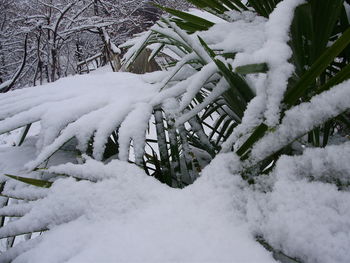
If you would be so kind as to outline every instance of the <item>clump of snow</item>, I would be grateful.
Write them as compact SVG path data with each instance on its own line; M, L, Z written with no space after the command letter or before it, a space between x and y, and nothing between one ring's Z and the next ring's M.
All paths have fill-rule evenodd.
M16 145L17 140L20 133L21 132L20 129L18 129L16 130L2 134L0 136L0 147L12 146Z
M93 159L82 165L70 164L50 168L51 172L65 173L80 178L96 180L96 183L71 179L59 179L49 190L48 196L32 203L31 209L20 219L10 223L0 230L0 236L6 236L30 229L35 230L46 228L51 230L42 234L34 246L20 244L1 255L0 259L15 258L14 262L90 262L114 260L127 262L134 261L154 262L161 261L191 262L196 261L275 262L270 254L254 240L255 236L262 236L272 246L288 255L311 263L346 262L349 257L350 235L349 213L350 193L337 190L333 184L309 181L323 171L322 164L315 164L308 175L306 171L302 175L294 164L301 157L284 157L278 163L268 183L271 189L265 193L248 186L238 173L241 169L239 158L230 153L218 155L204 170L201 177L192 185L182 190L171 189L145 174L139 167L115 159L105 166ZM317 154L325 157L333 168L341 159L329 158L318 149L305 153L306 157ZM338 150L344 157L350 148L347 143L345 146L334 146L326 148L329 155ZM349 171L344 164L339 170L349 179ZM303 163L309 166L307 157Z
M259 52L258 56L263 56L265 61L269 64L269 69L267 85L267 101L266 105L267 109L265 113L266 124L270 126L274 126L278 123L280 115L282 99L287 87L288 80L291 76L294 70L294 68L288 61L292 54L291 49L287 43L289 40L289 29L294 16L294 11L297 6L305 2L305 0L286 0L279 3L274 11L270 15L269 20L266 24L267 41Z
M238 19L231 23L218 23L211 27L209 30L198 33L210 46L213 50L220 50L223 52L247 52L248 54L261 48L262 45L266 39L264 28L267 20L265 18L257 16L250 12L247 12L236 18Z
M337 182L346 186L346 185L350 183L350 164L349 160L350 152L350 142L346 142L342 144L329 146L325 148L317 148L307 149L299 156L290 157L284 156L278 160L277 173L287 173L290 177L293 175L300 179L318 180L319 181L333 183Z
M35 160L29 163L27 167L33 169L54 153L72 138L78 139L78 148L85 152L91 137L95 136L94 147L94 158L101 158L107 137L120 125L128 114L140 102L148 103L156 93L159 87L145 82L140 75L125 73L104 73L97 75L89 75L70 77L39 87L18 90L4 94L0 94L0 134L40 120L41 130L37 147L42 150ZM144 127L144 119L140 120L134 119L134 124L136 129ZM136 127L136 123L143 126Z
M318 181L310 181L314 179L324 181L328 178L337 179L349 183L350 173L348 158L350 149L350 143L340 146L330 146L323 151L319 149L309 149L303 155L296 157L282 157L277 163L276 168L272 176L274 177L273 189L265 194L259 191L251 195L248 204L248 218L253 232L264 237L274 248L281 250L290 256L301 258L303 262L318 263L336 262L345 263L349 261L350 255L350 193L346 191L339 191L335 185Z
M146 141L146 131L148 127L148 122L151 117L153 111L153 107L149 104L141 103L136 105L135 109L128 114L120 128L119 133L119 138L118 140L120 152L119 155L120 160L128 161L129 157L129 148L130 140L133 140L134 149L135 157L135 162L138 164L142 164L144 152Z
M198 183L183 190L171 189L148 176L136 166L115 160L101 167L98 162L91 160L89 164L95 163L97 169L88 171L92 175L94 170L108 178L96 183L67 179L57 180L50 189L48 197L35 202L35 206L23 217L6 225L0 231L2 237L26 229L37 230L39 226L51 230L42 234L35 247L19 245L23 247L20 255L13 252L16 248L10 250L1 255L0 259L9 259L12 252L15 258L13 262L107 262L111 260L121 262L200 262L207 261L224 262L228 261L243 262L275 262L270 253L257 243L249 232L248 227L240 217L240 211L232 212L241 205L234 200L242 199L237 190L246 184L237 176L232 176L229 162L233 159L228 156L221 156L210 166L215 169L220 166L220 170L209 176L214 170L209 169ZM75 174L84 174L87 169L78 170L81 165L69 165L56 169Z
M280 124L275 131L268 134L255 144L252 150L252 159L262 160L285 145L286 145L319 125L320 125L330 118L335 117L344 112L350 107L349 103L350 93L350 79L342 83L335 86L330 90L313 97L310 102L306 102L296 106L285 112L285 116Z
M13 173L17 175L22 172L26 172L23 166L35 156L36 150L34 146L36 141L36 140L29 139L23 146L19 147L0 147L0 174L8 173L9 174Z
M196 16L203 18L214 23L221 23L226 21L208 12L201 10L193 8L190 8L187 13L189 13Z

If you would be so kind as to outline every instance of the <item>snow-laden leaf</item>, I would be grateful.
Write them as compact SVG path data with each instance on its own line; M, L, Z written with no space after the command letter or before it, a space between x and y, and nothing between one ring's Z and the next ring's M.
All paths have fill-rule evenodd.
M28 185L25 185L26 187L18 188L7 187L10 185L11 186L8 181L7 181L3 191L1 192L1 196L19 200L32 201L37 200L43 198L47 196L48 190L47 188L37 187L27 187Z
M61 146L74 137L78 140L79 150L86 151L90 137L94 137L94 144L93 155L100 160L102 156L107 138L115 129L119 127L127 116L140 102L148 103L156 93L157 87L144 82L141 76L125 73L109 73L98 76L79 76L62 79L54 83L39 87L19 90L0 95L0 134L37 121L41 122L41 128L39 144L41 151L38 157L27 166L33 169L57 151ZM134 116L133 123L143 125L145 119L139 120ZM129 142L124 142L128 145L121 145L128 148Z
M329 119L337 116L349 109L350 109L350 80L347 80L331 89L313 97L310 102L306 102L292 108L285 112L285 116L282 120L280 125L276 127L276 130L267 134L259 141L255 145L252 150L252 158L255 159L261 160L272 154L299 137L316 127L325 122Z
M36 246L42 239L42 236L38 236L38 237L22 242L11 248L10 248L1 254L1 256L0 256L3 263L9 263L13 262L13 260L21 254L24 253L29 250Z
M6 174L4 176L8 177L15 180L28 184L39 187L48 188L52 185L52 182L36 179L25 177L18 176Z
M9 206L6 206L2 208L0 208L0 216L13 217L19 217L23 216L27 213L32 209L33 203L19 203L17 204L13 204Z

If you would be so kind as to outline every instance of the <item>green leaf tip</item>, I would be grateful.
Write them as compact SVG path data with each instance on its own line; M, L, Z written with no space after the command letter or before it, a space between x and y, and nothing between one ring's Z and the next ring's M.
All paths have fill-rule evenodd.
M53 183L51 182L37 179L24 177L16 176L8 174L4 174L4 176L6 176L15 180L28 184L33 185L39 187L46 188L50 188Z

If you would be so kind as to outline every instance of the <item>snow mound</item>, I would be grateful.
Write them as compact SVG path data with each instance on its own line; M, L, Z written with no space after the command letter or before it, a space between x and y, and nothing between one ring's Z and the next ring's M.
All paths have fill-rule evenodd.
M255 241L256 236L262 236L272 247L288 255L309 263L347 262L350 256L348 248L350 244L350 192L340 191L326 180L331 170L342 180L349 178L348 163L343 162L350 150L350 143L342 145L325 147L324 151L313 149L306 151L302 156L292 157L284 156L279 160L273 173L260 181L254 186L249 186L237 172L241 169L239 159L231 153L218 155L203 171L202 175L195 183L182 190L172 189L148 176L137 166L116 159L106 165L94 160L89 160L84 164L65 164L51 167L50 172L69 174L77 178L92 180L94 182L70 178L57 180L49 190L39 199L24 206L18 205L11 210L24 216L0 229L0 237L10 236L25 231L50 230L31 240L20 243L0 256L1 263L14 258L14 262L108 262L113 261L124 262L275 262L270 253ZM317 156L319 161L310 162L310 156ZM326 170L324 164L331 168ZM339 158L332 154L336 152Z
M272 190L264 194L258 191L250 195L247 215L253 232L264 237L274 248L284 251L287 255L301 258L303 262L318 263L325 263L329 262L346 263L350 260L350 192L337 189L336 185L332 184L336 179L343 183L350 183L350 169L349 164L350 142L341 145L329 146L323 149L308 149L300 156L292 157L284 156L280 158L273 173L270 177Z
M140 168L122 161L115 160L104 166L99 166L99 162L91 160L89 165L66 166L66 172L70 170L76 175L80 167L83 174L84 166L89 167L94 163L99 167L99 173L105 174L108 179L95 183L70 179L57 180L50 189L47 197L36 202L25 216L7 225L0 230L0 236L10 235L21 228L30 229L40 226L51 230L43 233L38 241L31 240L32 244L21 243L0 256L1 262L6 262L14 257L14 263L25 262L71 262L220 262L275 262L270 253L257 243L249 231L248 226L242 219L240 210L236 210L244 200L237 190L245 184L238 176L232 176L229 164L232 158L228 156L220 156L203 177L194 185L183 190L171 189L148 176ZM215 175L209 176L219 165L221 168L219 172L215 170Z

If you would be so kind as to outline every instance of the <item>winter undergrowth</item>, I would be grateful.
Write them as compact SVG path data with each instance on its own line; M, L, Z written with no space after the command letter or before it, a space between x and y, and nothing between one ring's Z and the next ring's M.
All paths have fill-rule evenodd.
M276 262L276 253L294 262L326 263L331 262L347 263L350 257L350 168L349 163L350 147L345 128L339 124L347 116L350 105L350 79L336 76L327 89L322 85L306 96L300 95L294 103L290 91L291 80L309 85L320 82L329 65L322 65L298 79L293 50L290 45L296 10L311 3L301 0L284 0L279 3L269 16L261 16L251 8L227 11L206 30L188 32L179 21L165 17L147 32L138 36L124 45L130 47L124 58L124 68L133 62L142 49L158 40L164 46L163 55L171 56L175 65L161 71L139 75L123 72L114 72L68 77L46 85L0 94L0 133L7 133L24 126L40 122L40 130L28 136L21 147L0 146L0 170L2 190L0 216L3 220L0 235L4 252L0 256L0 262L258 262ZM225 105L208 116L226 120L232 129L223 136L208 136L201 125L216 126L203 117L219 99L225 101ZM146 160L153 165L153 169L170 174L169 186L180 185L184 170L197 181L183 189L175 189L159 182L157 175L150 176ZM209 165L198 165L195 148L214 158ZM157 147L145 151L152 141L147 136L155 125L157 132ZM305 78L317 70L321 72L309 84ZM329 61L340 60L331 41L329 49L335 54ZM272 249L271 253L256 241L260 238ZM340 37L333 42L346 47L348 42ZM105 157L109 145L115 145L114 153ZM335 125L331 135L326 132L329 122ZM196 148L192 137L199 140L203 149ZM247 65L255 70L243 71ZM237 83L247 88L242 91Z

